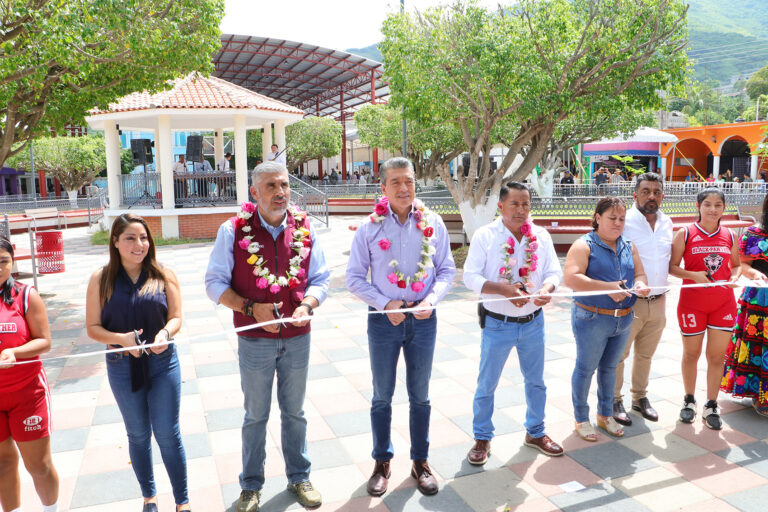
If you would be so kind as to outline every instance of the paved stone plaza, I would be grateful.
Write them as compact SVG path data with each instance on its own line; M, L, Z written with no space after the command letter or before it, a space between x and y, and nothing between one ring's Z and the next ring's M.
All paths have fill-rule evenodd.
M431 386L432 409L430 462L442 486L436 497L422 497L409 474L408 445L408 405L403 373L399 375L393 410L393 441L395 449L389 492L382 498L369 498L364 487L372 469L369 406L372 390L367 347L365 306L346 289L344 271L353 233L346 228L356 217L332 217L331 228L318 234L333 274L328 299L319 310L313 328L306 410L313 483L324 495L323 511L442 511L449 512L503 510L634 510L764 511L768 493L768 422L740 403L721 397L725 427L720 433L706 429L700 421L688 426L676 422L683 391L680 375L681 343L674 314L678 293L671 292L667 305L668 324L652 366L649 398L661 416L658 423L646 422L636 414L623 440L601 435L598 443L584 442L574 434L569 382L576 354L570 326L570 300L556 300L545 308L547 344L545 375L548 388L547 433L566 448L565 457L551 459L523 445L524 391L515 353L510 357L497 393L493 455L485 467L470 466L464 457L472 444L472 399L478 370L480 335L474 305L461 302L476 297L463 286L460 269L453 289L439 306L437 343ZM180 279L183 299L183 328L177 339L182 371L181 427L188 460L191 505L196 512L231 511L239 494L240 434L243 412L231 312L210 302L204 291L203 278L212 243L157 248L159 260L175 269ZM130 465L125 430L107 381L103 355L55 361L45 364L53 392L53 457L61 478L60 510L76 512L135 512L141 509L141 495ZM45 299L53 333L53 351L46 357L102 351L104 346L88 340L84 324L86 284L92 271L107 261L107 247L91 246L85 227L65 231L66 273L41 277L38 285ZM300 508L287 491L280 448L279 412L274 398L267 442L266 482L261 509L267 512ZM155 445L155 468L161 511L173 510L170 485ZM36 512L41 508L29 477L22 469L23 511ZM704 360L702 356L696 397L703 403ZM28 246L26 234L12 237L17 246ZM596 402L594 382L590 402L593 420ZM21 262L21 271L28 271L30 262Z

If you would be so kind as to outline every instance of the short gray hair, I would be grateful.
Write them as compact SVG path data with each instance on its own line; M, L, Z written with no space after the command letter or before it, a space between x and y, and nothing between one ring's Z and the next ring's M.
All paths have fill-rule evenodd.
M251 172L251 185L256 186L256 185L264 174L281 173L288 173L286 166L276 161L267 161L256 166Z
M379 169L379 174L380 180L382 184L386 184L386 179L388 169L407 169L414 173L414 168L412 163L409 159L402 157L394 157L385 161Z

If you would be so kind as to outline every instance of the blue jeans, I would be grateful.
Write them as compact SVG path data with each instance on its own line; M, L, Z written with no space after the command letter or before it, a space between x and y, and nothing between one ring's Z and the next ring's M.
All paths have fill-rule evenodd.
M494 394L507 359L512 348L516 347L521 370L524 380L527 409L524 426L531 437L538 438L545 436L544 425L546 394L546 388L543 377L545 353L544 315L540 313L536 318L525 324L501 321L487 316L485 326L482 332L480 368L473 406L473 428L474 438L478 440L491 440L495 434L492 419L494 408Z
M428 396L435 342L437 321L435 311L428 319L420 320L415 319L412 314L406 314L405 320L395 327L391 324L386 314L371 314L368 318L368 336L370 361L373 379L373 396L371 406L371 418L373 441L372 457L378 461L387 461L392 459L394 454L391 438L391 404L396 382L396 366L402 349L406 367L406 385L409 398L410 456L412 460L424 460L428 459L429 443L429 427L431 408Z
M131 356L126 353L106 354L108 379L125 424L129 442L129 453L132 467L139 482L143 496L148 498L156 495L151 448L151 436L154 435L160 450L162 459L171 483L176 504L188 503L187 474L186 459L179 428L180 388L181 384L179 363L174 344L169 346L163 353L149 355L149 367L152 384L150 392L143 388L135 392L131 392L130 363Z
M616 375L616 367L621 359L627 344L633 319L632 313L622 317L615 317L587 311L573 303L572 308L571 321L577 348L577 354L575 366L572 376L572 400L576 422L585 422L589 420L588 394L593 374L597 368L597 380L598 414L602 416L612 416L613 398Z
M277 396L281 417L281 442L287 477L291 484L308 480L311 465L307 450L306 431L307 424L303 409L307 381L310 347L310 334L295 337L273 339L238 336L238 351L241 385L244 396L245 415L242 430L242 459L243 469L240 475L240 485L243 490L260 491L265 481L265 446L268 420L270 411L273 380L277 374Z

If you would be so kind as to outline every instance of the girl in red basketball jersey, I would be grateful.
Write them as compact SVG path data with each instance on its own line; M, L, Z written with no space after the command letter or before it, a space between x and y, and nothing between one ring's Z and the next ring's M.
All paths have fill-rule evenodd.
M38 356L50 350L51 338L46 309L39 295L31 287L15 282L11 274L13 263L13 247L7 239L0 237L0 505L5 512L20 512L20 478L18 466L20 452L25 466L31 475L45 512L57 512L58 486L58 475L52 463L50 448L50 395L44 370ZM36 360L30 364L15 365L14 362Z
M683 340L682 374L685 391L684 403L680 415L680 421L691 424L696 415L696 402L694 396L697 373L697 364L701 353L704 335L707 334L706 356L707 360L707 400L702 413L702 420L708 428L718 430L722 428L717 399L726 349L730 341L737 310L732 285L702 288L685 288L681 290L677 313ZM700 220L675 233L670 263L670 274L683 279L683 284L704 283L715 281L735 281L738 275L740 263L737 245L729 229L719 224L725 208L724 192L716 188L706 188L696 196ZM680 266L682 259L684 267Z

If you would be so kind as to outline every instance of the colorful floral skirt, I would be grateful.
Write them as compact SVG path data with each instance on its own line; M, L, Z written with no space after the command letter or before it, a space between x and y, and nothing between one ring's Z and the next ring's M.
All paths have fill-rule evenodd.
M758 407L768 407L768 289L746 287L740 299L737 318L731 342L727 348L721 390L731 394L735 397L754 398Z

